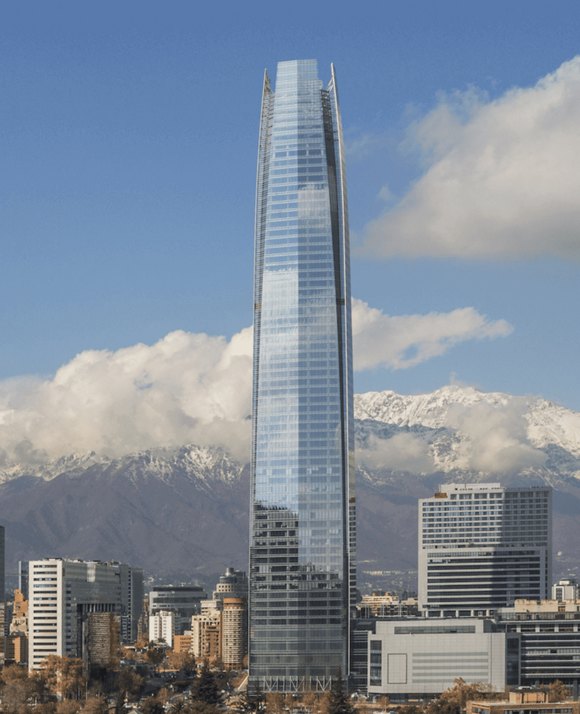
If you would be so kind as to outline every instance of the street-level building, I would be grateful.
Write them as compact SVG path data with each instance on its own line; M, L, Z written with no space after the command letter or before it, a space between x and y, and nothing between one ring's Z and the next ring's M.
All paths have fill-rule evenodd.
M466 708L467 714L580 714L580 702L576 701L549 702L545 692L531 689L510 691L508 697L508 701L500 700L471 701L467 703Z
M557 679L569 686L575 698L580 694L580 600L563 602L555 600L534 601L530 600L517 600L512 608L500 609L497 614L498 626L510 636L518 638L518 655L519 669L517 683L528 686L547 684Z
M575 578L563 578L552 586L552 600L563 601L575 601L579 599L579 592L578 583Z
M401 699L438 695L451 686L459 676L468 683L487 682L496 691L504 691L507 683L508 659L507 633L497 631L492 621L474 618L433 620L422 618L411 618L398 620L376 620L374 632L368 632L368 695L382 694Z

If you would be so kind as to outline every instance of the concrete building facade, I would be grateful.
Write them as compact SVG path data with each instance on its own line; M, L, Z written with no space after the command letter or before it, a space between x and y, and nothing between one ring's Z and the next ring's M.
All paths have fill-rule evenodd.
M149 616L149 640L152 642L165 642L168 647L172 648L175 631L175 613L172 611L165 611L161 610Z
M454 679L461 677L467 682L488 682L496 691L503 691L506 686L507 656L507 633L496 631L491 621L473 618L429 620L423 618L377 621L373 632L368 632L368 695L382 694L401 699L436 695L453 685Z
M149 593L149 615L153 615L161 611L172 611L175 616L174 634L182 634L189 629L192 616L198 614L201 609L201 601L208 597L203 588L197 585L168 585L154 587Z
M419 536L418 573L419 607L430 616L463 616L492 614L498 608L512 605L517 598L539 599L547 597L551 576L551 489L543 487L507 488L492 484L445 484L433 497L419 500Z
M108 564L96 561L67 560L63 559L47 559L29 562L29 577L28 642L29 650L28 663L30 669L39 669L48 655L83 658L89 666L87 640L89 629L89 616L93 613L107 613L115 615L120 620L122 607L120 581L117 572Z

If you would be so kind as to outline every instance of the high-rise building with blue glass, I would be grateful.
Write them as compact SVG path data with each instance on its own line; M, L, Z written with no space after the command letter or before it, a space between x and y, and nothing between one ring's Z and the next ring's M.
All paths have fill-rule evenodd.
M257 175L255 246L252 484L250 566L250 686L267 691L326 690L335 677L348 675L349 609L355 582L355 505L354 492L351 321L348 226L342 133L334 69L327 87L323 87L314 59L278 63L275 91L271 88L267 73L264 80Z

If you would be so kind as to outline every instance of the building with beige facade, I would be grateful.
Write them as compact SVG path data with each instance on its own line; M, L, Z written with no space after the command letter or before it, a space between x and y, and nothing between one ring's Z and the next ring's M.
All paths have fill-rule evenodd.
M466 708L467 714L580 714L580 702L574 701L548 702L546 692L535 690L517 690L509 693L508 701L503 700L489 701L474 701L468 702Z

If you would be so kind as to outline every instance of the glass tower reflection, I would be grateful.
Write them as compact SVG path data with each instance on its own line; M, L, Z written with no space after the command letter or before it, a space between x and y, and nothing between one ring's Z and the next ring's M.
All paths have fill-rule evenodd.
M266 691L328 690L333 677L347 675L349 608L354 586L355 507L353 482L352 362L348 228L342 135L334 69L326 89L319 78L315 59L278 63L275 94L266 75L264 80L257 177L255 247L252 490L250 562L250 685Z

